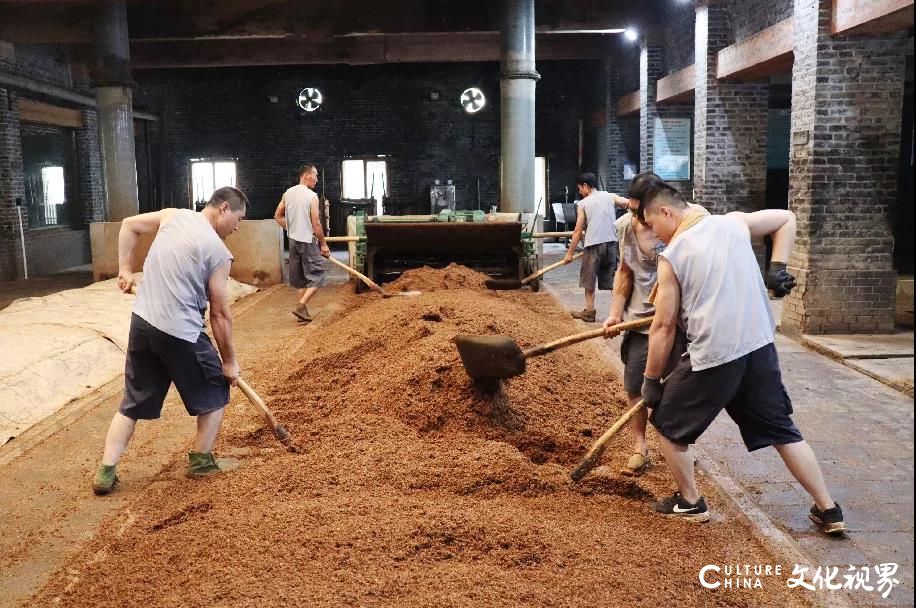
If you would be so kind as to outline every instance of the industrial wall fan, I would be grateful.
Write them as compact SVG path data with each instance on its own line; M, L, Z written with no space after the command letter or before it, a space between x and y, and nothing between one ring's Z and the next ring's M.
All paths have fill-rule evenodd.
M485 97L482 91L475 87L470 87L463 91L460 98L460 103L466 113L475 113L483 109L486 103Z
M297 105L306 112L313 112L318 110L321 106L323 99L323 97L319 89L311 87L307 87L300 91L297 101Z

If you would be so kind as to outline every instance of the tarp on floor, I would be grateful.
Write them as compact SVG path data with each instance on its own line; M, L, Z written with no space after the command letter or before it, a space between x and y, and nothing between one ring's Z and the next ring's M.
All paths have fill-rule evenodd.
M44 297L19 299L0 312L0 446L71 402L123 374L131 313L135 296L121 293L116 286L116 278L82 288L64 291ZM233 301L257 291L255 287L230 279L230 294Z

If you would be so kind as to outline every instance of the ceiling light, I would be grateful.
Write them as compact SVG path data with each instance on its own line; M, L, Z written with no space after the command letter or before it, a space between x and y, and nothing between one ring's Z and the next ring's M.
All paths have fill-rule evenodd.
M624 31L624 35L627 40L632 42L637 40L638 36L638 32L632 28L628 28Z

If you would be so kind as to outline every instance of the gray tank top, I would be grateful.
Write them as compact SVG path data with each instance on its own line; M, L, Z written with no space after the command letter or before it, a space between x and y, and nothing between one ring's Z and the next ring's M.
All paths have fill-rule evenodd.
M649 297L657 280L657 259L659 254L664 248L664 244L655 239L655 247L648 256L639 248L636 231L632 225L633 219L632 213L628 212L616 220L615 225L620 246L620 259L632 270L633 280L633 288L624 310L623 318L624 322L648 317L654 315L656 309L649 301ZM648 333L648 328L633 330L641 333Z
M199 213L186 209L177 211L160 229L155 238L143 265L143 278L134 306L133 312L161 331L188 342L196 342L204 326L203 316L208 302L208 282L215 269L234 258L208 221Z
M681 294L681 323L686 332L692 369L699 371L728 363L773 342L775 338L775 322L770 306L767 293L746 227L738 220L725 216L707 216L696 225L679 235L660 255L669 261L680 284Z

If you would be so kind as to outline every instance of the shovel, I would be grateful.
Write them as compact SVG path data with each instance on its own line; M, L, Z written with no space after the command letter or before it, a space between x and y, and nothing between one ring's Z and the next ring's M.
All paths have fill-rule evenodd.
M516 279L488 279L484 282L487 288L493 290L510 290L519 289L537 279L546 273L561 266L565 265L565 259L561 261L551 264L532 274L520 280ZM574 255L572 259L575 260L584 255L584 251Z
M345 264L337 260L332 257L328 257L327 260L341 268L351 275L362 281L369 287L380 294L385 298L396 297L394 296L412 297L420 295L420 291L411 291L392 293L385 290L365 275Z
M638 402L629 409L594 443L585 456L571 473L571 477L574 482L578 482L590 472L598 463L605 450L610 439L640 411L644 406L644 402L641 398ZM663 385L671 375L664 377L661 381Z
M526 371L526 359L550 353L561 348L604 335L605 329L601 328L568 336L545 344L539 345L523 351L514 340L505 336L479 336L457 335L454 339L467 374L475 381L491 382L520 375ZM642 328L651 325L654 316L613 325L613 329L620 331Z

